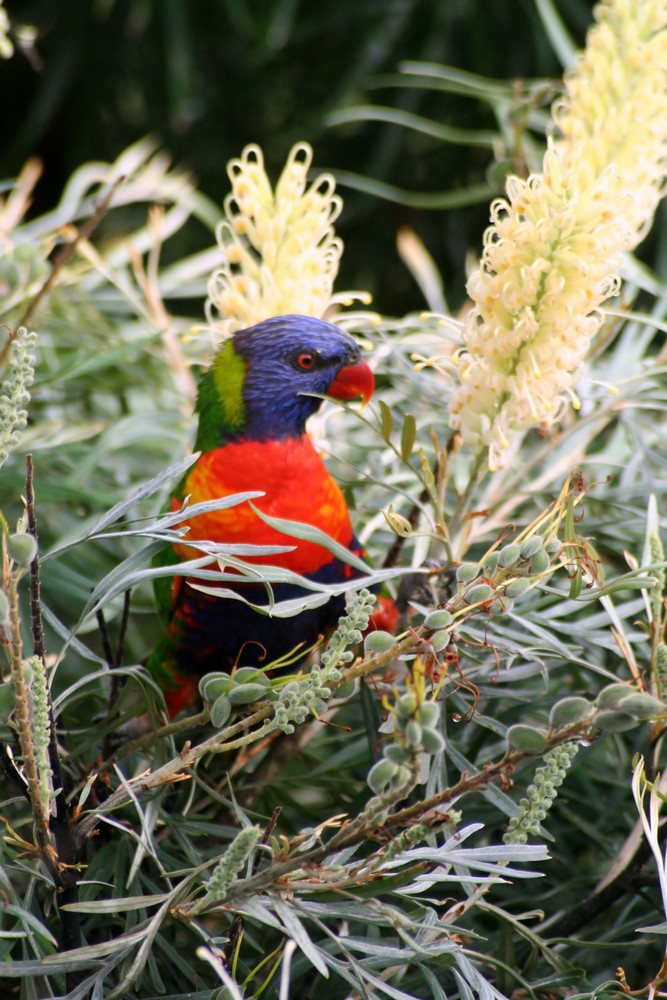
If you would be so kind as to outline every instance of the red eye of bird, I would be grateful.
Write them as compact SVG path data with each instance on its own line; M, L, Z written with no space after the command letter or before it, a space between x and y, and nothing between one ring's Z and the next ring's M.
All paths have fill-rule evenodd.
M304 370L310 370L315 367L316 360L314 354L305 352L299 355L297 361L300 368Z

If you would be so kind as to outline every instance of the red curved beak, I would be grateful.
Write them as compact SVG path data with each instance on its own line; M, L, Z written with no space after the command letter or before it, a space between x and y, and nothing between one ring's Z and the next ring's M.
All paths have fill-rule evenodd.
M361 360L355 364L342 367L328 389L328 395L338 400L348 400L361 396L365 405L369 402L375 387L375 382L373 373L366 361Z

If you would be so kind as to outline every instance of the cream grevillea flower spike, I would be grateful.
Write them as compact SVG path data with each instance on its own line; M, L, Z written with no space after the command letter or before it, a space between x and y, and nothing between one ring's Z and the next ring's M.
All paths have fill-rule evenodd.
M533 426L548 427L558 418L569 400L579 405L573 391L591 342L603 322L601 303L618 292L621 253L636 247L650 226L657 203L664 192L667 167L667 0L605 0L595 10L597 23L589 32L586 48L565 80L566 95L552 110L562 138L549 141L542 172L525 180L508 178L506 198L493 202L480 268L469 279L468 292L474 304L463 329L465 347L459 357L461 383L452 396L450 407L451 424L475 450L488 449L490 470L503 467L512 436Z
M336 303L348 304L354 298L369 301L363 293L334 293L333 288L343 248L342 240L335 235L334 224L342 209L342 200L335 192L335 180L330 174L321 174L307 187L307 176L312 160L312 149L307 143L298 143L292 149L274 191L265 172L262 151L256 144L247 146L240 157L231 160L227 169L233 189L224 202L225 217L218 226L217 237L226 261L212 276L208 286L207 319L217 334L224 336L273 316L294 313L321 317Z

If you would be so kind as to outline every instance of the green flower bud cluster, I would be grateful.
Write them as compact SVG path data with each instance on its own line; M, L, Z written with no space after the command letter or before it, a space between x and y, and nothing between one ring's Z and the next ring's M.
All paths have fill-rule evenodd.
M45 814L50 812L50 801L53 791L53 774L50 761L51 722L49 708L48 680L43 660L37 656L31 656L23 665L26 682L29 685L35 757L40 786L40 791Z
M611 732L622 732L635 727L644 721L667 716L667 704L647 693L637 691L625 684L613 683L604 688L599 694L596 700L597 711L593 720L593 725L600 729Z
M19 441L21 432L27 423L27 405L30 399L29 387L33 384L36 358L31 352L36 345L37 335L21 327L16 332L10 343L7 370L8 377L0 384L0 466L5 462L11 450Z
M533 782L526 791L526 797L519 800L518 815L511 819L503 839L506 844L524 844L530 834L539 834L540 828L558 794L558 789L564 780L578 751L578 745L574 742L570 742L547 752L544 757L544 765L536 771Z
M202 899L196 903L191 912L196 913L208 905L217 902L222 902L240 870L262 836L261 830L256 826L249 826L240 831L230 845L205 884L206 892Z
M487 554L481 563L463 563L458 567L456 576L458 587L457 595L449 604L481 605L492 614L503 614L512 610L514 602L531 588L531 577L539 576L549 568L552 555L560 550L560 542L554 538L545 545L543 537L536 533L521 543L513 542Z
M319 684L314 680L312 673L291 682L281 690L279 699L275 707L274 718L275 725L285 733L290 734L294 732L295 724L301 724L311 715L319 717L327 710L327 702L332 696L332 690L329 686Z
M330 639L326 649L321 657L321 667L328 671L341 665L352 662L354 655L350 648L359 644L362 640L362 634L368 626L376 599L371 592L364 588L357 593L350 601L343 616L340 620L336 629ZM387 633L375 632L368 635L386 635ZM327 676L329 680L340 679L333 677L329 672ZM394 640L392 636L392 645Z
M437 654L444 651L452 642L452 628L454 624L454 617L447 609L437 609L426 615L423 623L424 627L432 633L429 639L430 644L434 652Z
M354 682L339 684L343 676L342 668L353 661L355 655L352 648L362 642L362 631L367 628L376 597L366 589L362 589L350 601L321 658L321 663L313 665L309 674L288 683L280 692L274 715L274 724L286 734L294 732L295 724L303 723L309 715L319 716L324 712L336 686L336 694L340 697L348 697L354 691Z
M549 732L539 727L523 723L515 724L508 728L506 738L508 750L530 755L542 755L549 745L549 735L565 728L581 724L582 731L595 728L610 732L622 732L634 728L644 721L667 716L667 704L649 694L637 691L625 683L614 683L605 687L593 702L581 696L569 696L556 702L551 709L549 720Z
M424 824L416 824L412 827L408 828L400 833L387 844L378 860L378 865L386 863L405 851L407 851L426 840L432 829Z
M395 741L384 746L383 757L372 767L367 779L371 790L378 795L386 795L406 785L411 777L411 765L416 755L431 755L444 751L445 742L439 728L440 705L433 701L426 701L419 705L413 693L408 693L399 698L392 711Z
M240 667L232 675L224 672L211 672L200 679L199 688L203 700L209 706L211 723L217 728L222 728L228 720L233 708L244 706L260 701L275 699L276 695L271 689L269 679L255 667Z
M667 646L662 644L657 647L655 665L656 682L658 693L661 699L667 700Z

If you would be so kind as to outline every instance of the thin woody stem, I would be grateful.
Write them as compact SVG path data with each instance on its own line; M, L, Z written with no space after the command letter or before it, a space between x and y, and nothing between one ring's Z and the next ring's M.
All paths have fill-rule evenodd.
M50 837L47 829L48 842L42 848L58 889L56 898L61 929L60 942L63 950L69 950L79 947L81 943L80 915L66 909L67 904L75 903L79 900L77 867L80 860L78 845L73 834L66 792L65 776L62 767L51 700L48 696L49 733L48 756L55 791L54 814L49 818L46 814L46 823L50 825ZM40 559L37 551L30 565L30 591L31 625L34 655L45 664L45 647L40 595ZM38 541L34 482L34 468L32 454L27 454L26 459L26 513L29 533ZM65 977L68 990L72 990L79 980L79 973L68 972ZM49 808L40 797L40 808ZM35 809L33 798L33 814Z
M45 654L44 631L41 610L40 581L40 569L39 554L36 553L30 565L30 592L31 626L33 641L33 654L44 661ZM28 532L38 541L35 507L34 478L34 468L32 454L26 454L26 508Z
M504 779L515 770L519 764L535 757L519 751L507 751L501 759L473 775L464 773L457 783L435 795L406 807L390 815L382 826L382 830L388 830L424 822L434 829L448 818L440 814L440 810L449 806L466 794L486 788L491 782ZM263 891L271 887L276 881L297 870L321 863L334 850L340 850L363 842L376 832L376 827L359 824L360 816L337 832L328 843L308 852L279 862L250 877L235 881L226 896L225 903ZM555 734L550 748L580 737L590 726L590 721L577 723Z
M274 711L273 704L266 703L250 716L229 727L223 731L215 734L194 748L187 741L180 753L173 759L154 771L143 774L131 782L132 793L136 794L190 777L184 773L184 769L191 768L199 759L210 753L220 752L240 744L245 744L248 740L226 742L232 737L271 718ZM101 816L125 804L131 798L129 788L123 784L93 813L85 817L77 826L78 841L82 842L91 835L99 823ZM251 734L252 738L263 737L269 730L263 728ZM192 724L192 719L183 721ZM134 747L138 745L139 741L134 741Z

